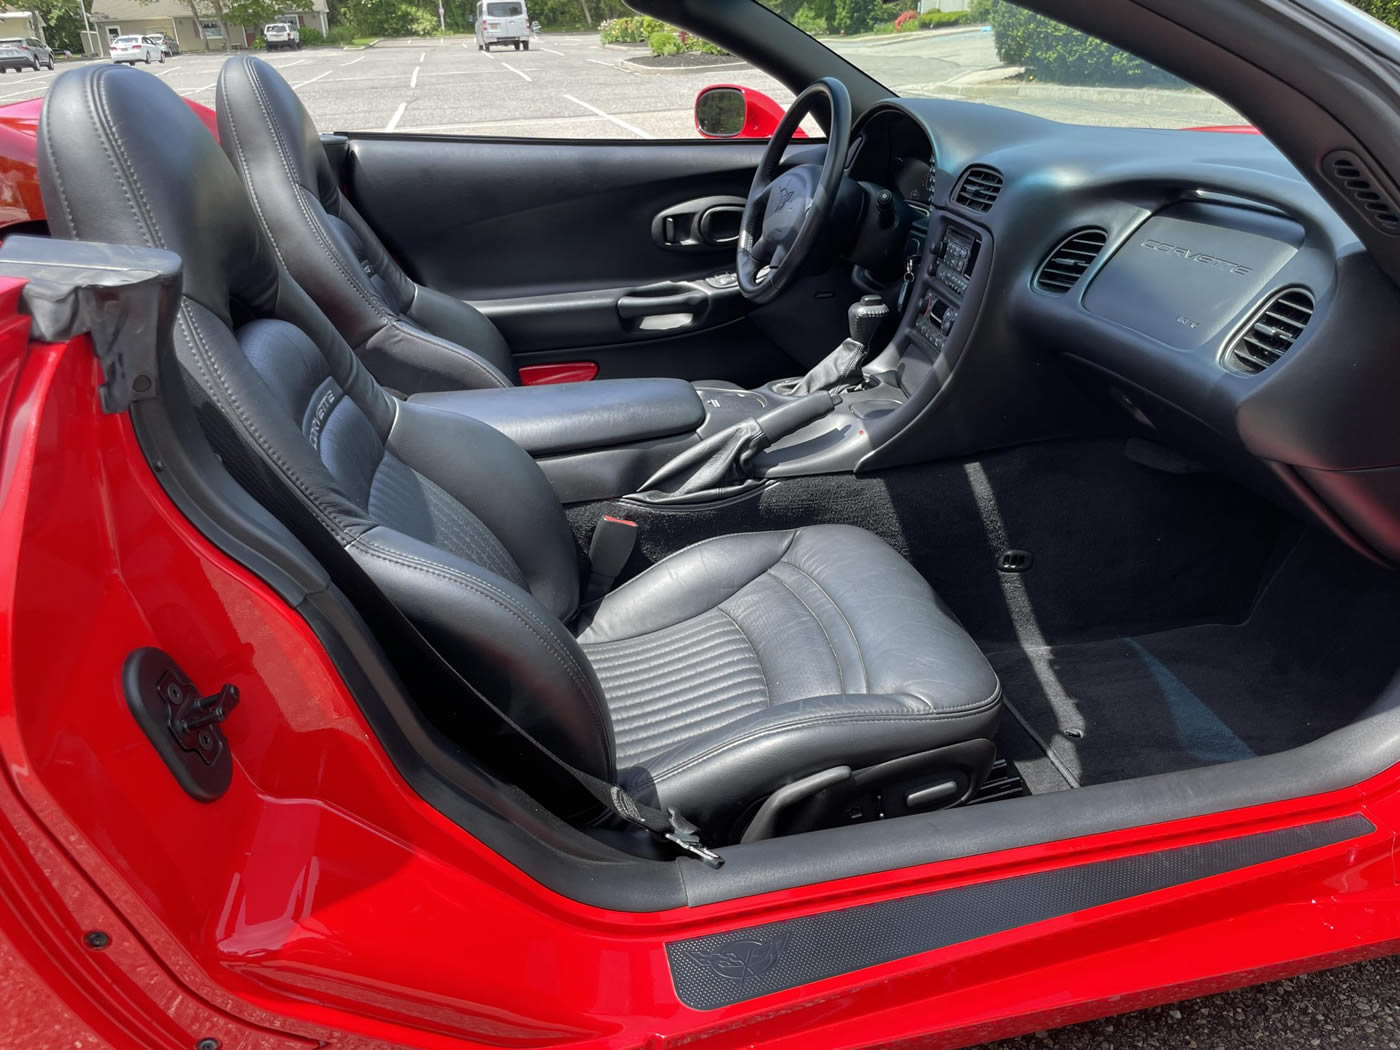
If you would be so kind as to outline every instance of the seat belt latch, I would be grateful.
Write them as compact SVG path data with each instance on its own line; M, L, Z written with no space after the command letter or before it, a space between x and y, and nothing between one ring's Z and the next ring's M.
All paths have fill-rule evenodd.
M609 592L616 578L620 575L630 558L636 543L638 527L634 521L605 514L598 522L591 538L589 553L590 573L584 596L584 605L596 601Z

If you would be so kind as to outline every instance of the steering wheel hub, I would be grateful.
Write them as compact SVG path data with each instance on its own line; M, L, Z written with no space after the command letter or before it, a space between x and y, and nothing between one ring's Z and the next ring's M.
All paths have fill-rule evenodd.
M735 269L740 290L751 302L769 302L790 285L827 228L843 175L844 159L848 150L851 122L850 98L843 84L831 77L816 81L794 101L768 143L749 192L741 222ZM829 135L822 164L803 163L780 172L784 156L802 119L824 102L829 114Z

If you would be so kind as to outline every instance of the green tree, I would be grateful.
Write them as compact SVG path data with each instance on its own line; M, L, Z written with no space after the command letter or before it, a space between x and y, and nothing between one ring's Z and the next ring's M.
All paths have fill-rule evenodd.
M68 50L78 54L82 54L82 42L83 18L81 5L85 0L36 0L31 4L3 4L3 10L34 10L42 17L46 25L45 38L49 45L56 50Z
M229 24L254 28L260 33L263 25L276 19L286 9L284 4L280 4L267 0L230 0L224 13Z

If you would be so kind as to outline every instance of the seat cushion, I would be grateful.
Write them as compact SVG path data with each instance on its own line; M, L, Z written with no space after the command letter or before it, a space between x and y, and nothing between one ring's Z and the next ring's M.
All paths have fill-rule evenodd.
M641 797L679 808L698 823L711 822L793 780L836 765L864 766L956 742L991 737L1000 705L999 681L978 648L917 572L884 542L864 530L836 524L784 531L723 536L694 545L662 561L586 610L578 638L601 683L614 728L617 764L623 785Z

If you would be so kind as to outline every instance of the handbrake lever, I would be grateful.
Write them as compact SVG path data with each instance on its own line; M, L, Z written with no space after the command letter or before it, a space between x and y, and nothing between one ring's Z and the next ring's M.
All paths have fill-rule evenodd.
M646 502L697 502L703 493L718 497L730 495L752 486L757 480L745 474L743 468L757 453L830 412L838 400L834 393L823 390L806 395L734 424L678 454L660 468L643 484L635 497Z

